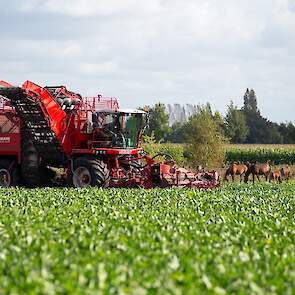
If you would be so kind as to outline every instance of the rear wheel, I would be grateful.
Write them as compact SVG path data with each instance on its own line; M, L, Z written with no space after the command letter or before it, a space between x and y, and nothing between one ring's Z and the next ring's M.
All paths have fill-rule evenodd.
M81 157L74 160L72 169L69 169L70 171L68 175L68 185L78 188L82 188L86 187L95 186L105 188L109 186L110 176L109 170L104 162L95 158L91 157Z
M40 186L47 186L51 185L51 180L55 177L55 172L49 168L46 167L43 162L31 139L30 140L29 135L25 135L27 136L23 136L22 143L22 176L24 180L25 184L31 187Z
M17 165L11 161L7 160L0 160L0 187L4 187L4 188L16 186L19 184L19 173Z
M35 186L40 185L41 182L40 167L41 160L39 155L33 143L29 137L28 138L28 135L23 137L22 144L22 175L24 180L27 185L31 186Z

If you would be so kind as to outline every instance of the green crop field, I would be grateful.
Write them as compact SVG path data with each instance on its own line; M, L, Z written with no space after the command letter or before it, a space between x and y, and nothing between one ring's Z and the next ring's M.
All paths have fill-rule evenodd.
M226 145L225 162L229 163L234 161L241 162L253 162L257 161L261 162L265 162L268 160L270 160L272 164L278 165L287 164L295 164L295 145L228 145L227 147Z
M184 294L295 294L295 185L291 183L280 185L264 183L265 184L245 185L231 184L221 189L213 191L181 190L111 190L89 189L82 190L66 189L0 189L0 294Z

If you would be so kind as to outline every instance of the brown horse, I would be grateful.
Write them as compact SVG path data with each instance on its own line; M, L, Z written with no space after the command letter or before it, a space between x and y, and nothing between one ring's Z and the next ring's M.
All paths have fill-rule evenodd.
M264 175L267 182L271 169L269 162L271 161L267 161L266 163L260 163L250 164L246 173L245 174L245 183L247 183L249 178L249 175L252 174L253 178L253 185L255 181L255 175L260 182L259 175Z
M289 167L288 165L280 169L281 177L283 179L289 181L291 174L291 172Z
M282 182L281 171L282 170L275 170L271 172L270 171L269 182L271 182L272 181L281 183Z
M243 175L245 174L248 168L247 166L243 164L239 164L235 162L233 163L232 163L226 171L225 173L224 180L227 181L228 181L228 177L230 174L233 182L235 181L235 175L240 175L240 182L242 182Z

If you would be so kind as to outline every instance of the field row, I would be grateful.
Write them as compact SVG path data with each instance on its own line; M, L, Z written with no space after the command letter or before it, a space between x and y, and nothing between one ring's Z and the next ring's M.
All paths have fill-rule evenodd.
M258 161L263 163L270 159L272 164L276 165L285 164L295 164L295 149L287 148L267 148L263 147L251 148L235 148L229 147L231 148L226 149L225 158L225 162L228 163L234 162L234 161L246 163L247 162L253 162Z
M0 284L2 293L27 294L98 294L99 290L103 294L192 294L200 293L221 294L292 294L295 287L295 228L294 224L295 204L295 185L285 184L280 186L267 184L260 185L229 185L221 189L212 191L178 190L162 190L40 189L30 190L20 189L0 191Z

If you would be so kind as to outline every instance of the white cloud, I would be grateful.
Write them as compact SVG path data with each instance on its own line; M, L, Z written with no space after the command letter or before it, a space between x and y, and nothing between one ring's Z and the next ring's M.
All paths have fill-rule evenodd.
M159 1L153 0L148 1L128 0L26 0L21 7L24 11L40 10L47 11L53 13L64 14L74 16L84 17L89 16L107 16L113 14L126 13L133 9L137 7L146 12L153 12L158 6Z
M84 75L93 75L111 73L118 70L118 66L115 62L111 61L109 62L104 62L99 64L93 63L83 63L79 64L78 69L79 72Z
M24 58L29 57L37 58L40 57L45 57L48 59L70 59L77 58L81 53L81 48L79 44L75 41L67 41L45 40L31 40L21 39L15 40L11 37L4 41L1 46L1 50L5 51L8 53L17 55L17 53L21 53ZM14 43L14 47L10 45Z

